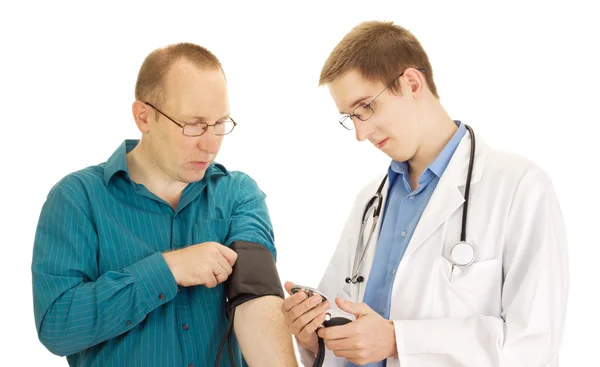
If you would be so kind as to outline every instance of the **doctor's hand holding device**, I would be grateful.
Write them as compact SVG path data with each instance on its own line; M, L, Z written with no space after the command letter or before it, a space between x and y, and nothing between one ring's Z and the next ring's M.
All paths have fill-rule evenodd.
M375 178L357 195L336 249L318 286L313 288L286 282L287 297L282 306L285 323L297 342L303 366L440 367L559 367L558 356L563 337L569 284L567 244L563 218L551 180L543 170L527 158L490 147L468 124L452 119L441 105L433 77L433 69L419 41L407 30L390 22L364 22L353 28L333 50L321 71L320 85L327 85L341 117L339 123L346 130L355 130L357 140L369 142L391 159L386 172Z

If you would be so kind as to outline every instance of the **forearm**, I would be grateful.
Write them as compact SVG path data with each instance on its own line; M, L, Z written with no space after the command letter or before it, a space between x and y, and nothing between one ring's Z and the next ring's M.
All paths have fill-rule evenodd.
M245 359L250 367L259 366L298 366L294 353L291 336L284 324L283 316L280 310L283 299L273 296L265 296L247 302L237 307L235 316L234 327L236 336Z
M122 334L135 327L151 311L172 299L176 295L177 286L161 255L156 253L118 272L114 271L105 273L94 282L82 282L78 279L52 276L47 274L34 274L36 309L36 319L40 341L53 353L62 356L79 352L97 344ZM47 308L41 305L49 303L41 300L51 294L59 294ZM58 287L65 283L76 284L62 293ZM53 289L41 289L48 286Z

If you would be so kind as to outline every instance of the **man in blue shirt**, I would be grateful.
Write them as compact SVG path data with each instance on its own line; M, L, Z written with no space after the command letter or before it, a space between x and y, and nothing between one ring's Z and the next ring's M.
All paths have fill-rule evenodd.
M213 366L227 323L224 285L237 261L237 253L228 247L235 241L253 242L264 246L276 257L273 234L264 194L253 179L241 172L231 172L214 162L224 136L234 129L236 122L230 117L226 80L219 60L209 51L198 45L181 43L153 51L145 60L139 72L132 109L135 122L142 135L139 141L125 140L106 162L69 174L52 188L42 209L36 233L32 266L35 319L40 341L54 354L66 356L70 366ZM238 366L248 364L256 366L297 366L290 336L284 333L280 297L264 296L240 305L236 310L232 357ZM225 351L220 365L230 365L230 357Z

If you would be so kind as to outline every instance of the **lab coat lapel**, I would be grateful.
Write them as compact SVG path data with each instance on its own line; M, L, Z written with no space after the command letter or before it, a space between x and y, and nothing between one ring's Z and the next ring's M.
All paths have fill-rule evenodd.
M354 298L359 302L362 302L371 269L374 259L377 245L378 237L382 222L382 217L386 203L389 184L389 178L382 189L382 194L383 198L382 203L382 208L371 240L371 244L365 256L365 259L363 263L362 269L359 273L364 277L364 280L359 287L353 287L354 289L358 289L358 298ZM364 246L366 244L373 221L372 215L365 226L363 237ZM365 208L368 201L376 192L381 181L378 181L376 187L375 185L372 191L372 195L368 197L365 203ZM360 256L362 252L357 255Z
M471 137L467 131L450 161L420 219L404 256L408 257L418 249L436 229L450 217L455 211L461 207L464 202L464 197L460 187L465 187L467 174L471 143ZM471 187L481 179L482 174L488 149L487 145L476 136L476 149L471 183Z

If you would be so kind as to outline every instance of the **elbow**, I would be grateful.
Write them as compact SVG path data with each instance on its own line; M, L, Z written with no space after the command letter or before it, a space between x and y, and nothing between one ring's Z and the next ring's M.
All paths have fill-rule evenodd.
M61 357L65 357L70 354L72 354L70 351L65 348L61 348L60 345L63 344L61 341L53 340L49 340L49 338L40 333L38 336L38 338L44 347L53 354Z
M41 343L48 351L57 356L64 357L78 352L86 348L81 346L82 340L73 340L69 338L66 332L62 331L56 331L48 332L44 327L43 323L38 330L38 338Z

